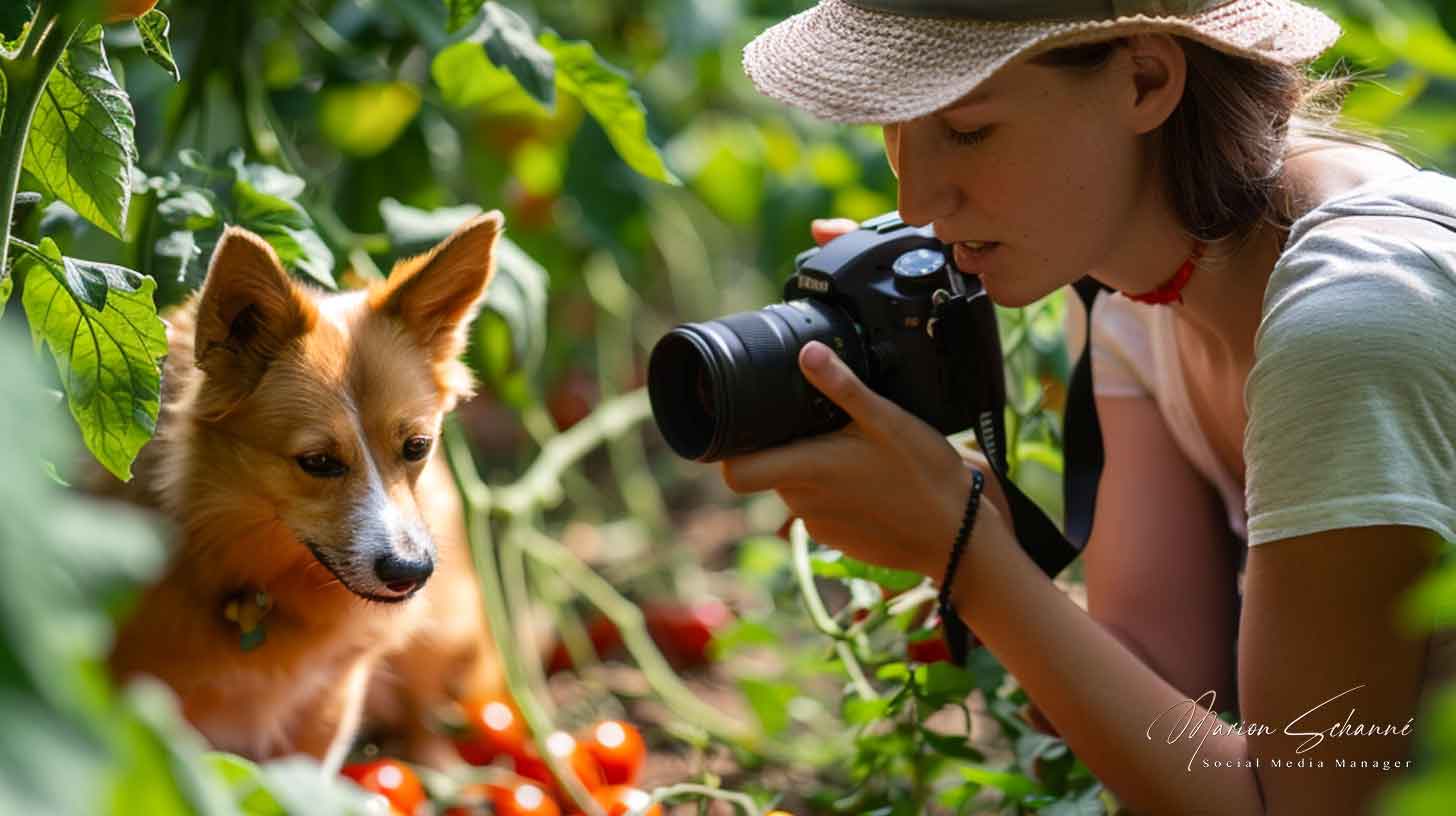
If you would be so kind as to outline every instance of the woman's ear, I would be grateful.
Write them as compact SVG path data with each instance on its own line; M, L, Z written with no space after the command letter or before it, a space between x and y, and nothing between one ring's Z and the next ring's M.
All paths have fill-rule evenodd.
M1134 132L1139 135L1154 131L1164 123L1182 101L1186 82L1187 64L1186 54L1176 38L1166 34L1148 34L1129 37L1122 51L1120 65L1124 70L1118 72L1117 81L1123 84L1118 90L1120 97L1128 102L1125 110Z

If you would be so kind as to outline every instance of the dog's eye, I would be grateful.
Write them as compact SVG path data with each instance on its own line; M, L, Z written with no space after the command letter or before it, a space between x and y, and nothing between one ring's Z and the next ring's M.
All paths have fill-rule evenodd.
M298 457L296 460L301 469L313 477L330 478L344 475L348 469L343 463L333 457L323 454L311 454Z
M408 439L404 444L402 452L404 458L409 461L414 462L422 460L430 452L432 440L429 436L416 436Z

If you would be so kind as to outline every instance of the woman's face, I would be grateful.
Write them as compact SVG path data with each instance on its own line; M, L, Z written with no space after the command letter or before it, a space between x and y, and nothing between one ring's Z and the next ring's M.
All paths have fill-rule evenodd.
M940 240L956 244L956 258L962 270L978 274L992 300L1006 306L1026 305L1116 259L1120 241L1129 241L1128 228L1159 194L1141 134L1148 116L1136 112L1141 100L1129 48L1120 48L1105 69L1091 76L1021 62L1003 69L967 97L930 115L884 128L886 151L899 181L899 212L909 224L932 224ZM997 242L990 250L974 253L965 242Z

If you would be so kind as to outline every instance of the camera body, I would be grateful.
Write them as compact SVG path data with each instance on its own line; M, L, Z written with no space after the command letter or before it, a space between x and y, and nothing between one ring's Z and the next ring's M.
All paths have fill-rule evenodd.
M843 427L849 417L804 380L797 364L798 353L811 339L826 343L872 389L947 435L975 425L986 451L999 457L1006 389L994 307L976 280L957 270L950 252L928 229L908 226L893 212L870 220L822 246L801 252L784 287L784 303L700 323L680 324L658 343L649 359L648 384L655 418L669 444L683 457L707 462Z
M1004 394L1004 387L986 389L983 385L970 394L962 390L973 382L991 379L1000 384L1004 375L994 307L977 280L957 270L948 248L929 229L906 226L895 213L887 213L820 247L806 250L795 259L796 272L784 285L784 301L813 300L833 305L847 313L860 331L860 341L867 350L865 371L858 372L870 388L947 435L961 431L975 424L986 402Z

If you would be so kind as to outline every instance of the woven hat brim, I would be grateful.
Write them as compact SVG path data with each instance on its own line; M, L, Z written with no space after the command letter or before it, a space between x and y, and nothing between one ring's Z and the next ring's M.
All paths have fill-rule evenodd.
M903 16L862 9L842 0L827 0L766 30L744 48L743 68L760 92L827 120L846 123L882 124L916 119L958 100L1017 57L1057 47L1139 33L1162 32L1185 36L1223 51L1272 63L1291 65L1310 62L1334 44L1341 34L1338 24L1322 12L1289 0L1235 0L1198 14L1183 16L1132 16L1103 21L993 22Z

